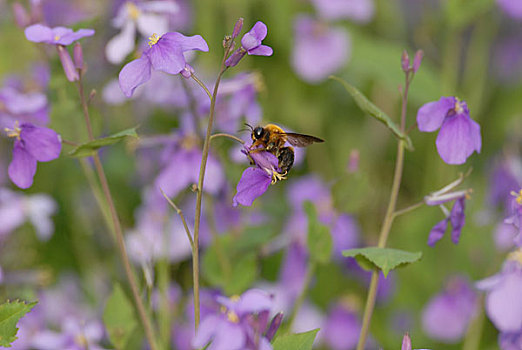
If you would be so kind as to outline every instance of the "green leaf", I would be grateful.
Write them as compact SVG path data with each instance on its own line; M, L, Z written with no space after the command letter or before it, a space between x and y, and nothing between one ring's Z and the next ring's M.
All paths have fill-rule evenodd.
M34 302L27 304L18 300L13 302L8 301L5 303L0 305L0 347L11 347L11 343L17 339L16 335L18 330L17 326L18 320L22 317L32 309L38 302Z
M333 247L333 243L329 228L319 222L315 206L310 202L305 202L304 207L308 217L308 234L307 243L311 259L319 263L324 264L329 262L332 254Z
M207 250L203 256L202 263L202 273L211 286L222 288L227 295L240 294L250 287L255 281L258 271L258 265L255 252L251 250L246 251L238 248L238 244L243 240L228 235L224 235L217 238Z
M311 350L317 333L320 329L316 329L306 332L302 333L282 335L277 337L273 343L273 350Z
M364 269L371 266L374 268L378 268L382 270L385 277L387 277L389 271L400 266L403 266L414 262L418 260L422 257L422 252L411 252L389 248L368 247L364 248L352 249L343 251L343 256L348 257L355 257Z
M109 338L116 349L123 349L135 331L138 324L137 323L133 306L123 291L119 284L115 284L112 292L107 301L103 315L103 320L108 332Z
M334 76L330 76L330 78L339 82L343 85L348 93L352 96L355 101L357 105L362 111L375 118L381 122L388 127L393 134L399 139L405 142L406 149L413 150L413 146L410 138L403 132L399 128L391 119L390 117L375 105L363 94L356 88L342 79L338 77Z
M88 157L94 155L97 150L102 147L114 144L122 140L127 137L133 137L138 138L136 131L136 127L127 129L107 137L98 139L82 144L71 151L69 155L73 157Z

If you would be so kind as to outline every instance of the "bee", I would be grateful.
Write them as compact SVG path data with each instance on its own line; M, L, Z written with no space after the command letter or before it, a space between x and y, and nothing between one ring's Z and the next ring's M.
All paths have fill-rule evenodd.
M278 126L274 124L268 124L263 127L261 126L253 127L247 124L245 125L251 129L251 137L253 142L251 146L251 152L267 151L275 155L278 159L278 167L282 170L277 177L277 180L284 180L292 167L294 162L294 149L292 146L299 147L305 147L315 143L321 143L325 141L315 136L295 133L288 133ZM284 146L288 142L291 146Z

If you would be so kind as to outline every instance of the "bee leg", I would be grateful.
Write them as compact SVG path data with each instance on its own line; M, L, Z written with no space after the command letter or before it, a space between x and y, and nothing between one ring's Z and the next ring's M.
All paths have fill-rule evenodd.
M280 174L286 178L286 176L292 167L294 162L295 157L294 156L294 149L291 147L284 147L279 149L278 156L278 164L281 171L281 173Z
M280 181L287 179L287 173L282 173L274 172L272 175L272 179L271 184L274 184Z

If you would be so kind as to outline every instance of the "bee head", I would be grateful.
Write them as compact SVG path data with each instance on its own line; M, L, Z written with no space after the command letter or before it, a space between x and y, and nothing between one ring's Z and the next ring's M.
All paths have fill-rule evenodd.
M265 134L265 129L259 126L252 130L252 139L254 140L261 139Z

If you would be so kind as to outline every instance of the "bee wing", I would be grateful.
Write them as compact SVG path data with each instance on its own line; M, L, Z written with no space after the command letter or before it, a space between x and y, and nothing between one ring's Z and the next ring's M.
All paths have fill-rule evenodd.
M314 136L295 133L284 133L287 139L287 142L296 147L305 147L310 145L314 143L320 143L324 142L324 140Z

